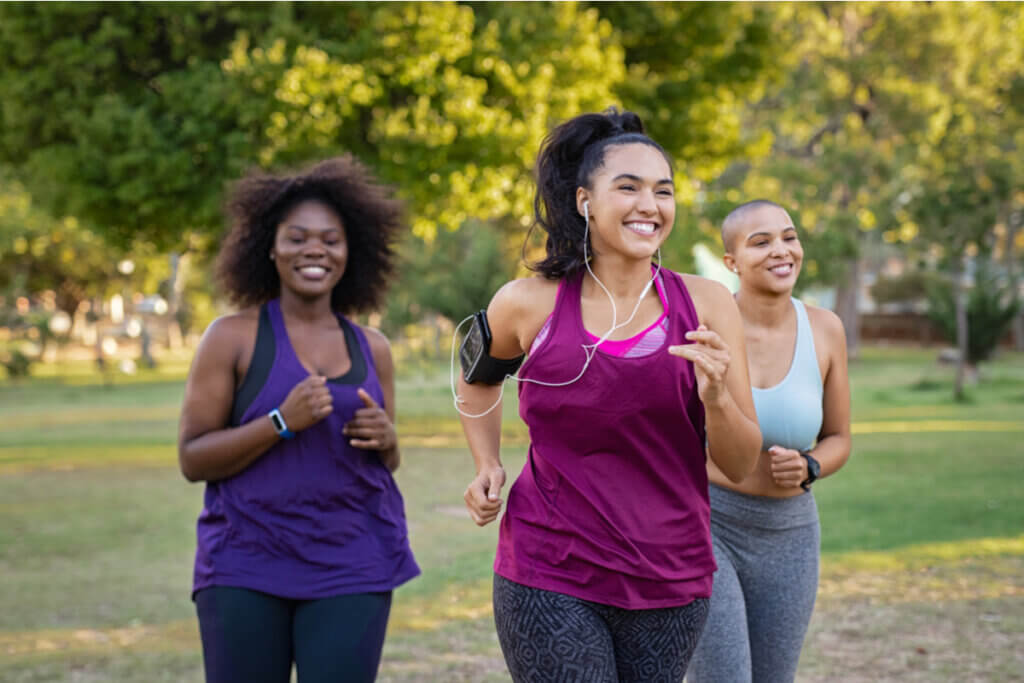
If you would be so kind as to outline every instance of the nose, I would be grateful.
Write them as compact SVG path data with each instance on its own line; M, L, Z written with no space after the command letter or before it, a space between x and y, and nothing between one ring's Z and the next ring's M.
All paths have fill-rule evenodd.
M636 206L638 210L645 214L653 214L657 212L657 202L653 190L649 189L644 189L639 193Z
M303 251L303 256L310 258L318 258L326 255L326 248L322 241L318 239L311 239L306 241Z

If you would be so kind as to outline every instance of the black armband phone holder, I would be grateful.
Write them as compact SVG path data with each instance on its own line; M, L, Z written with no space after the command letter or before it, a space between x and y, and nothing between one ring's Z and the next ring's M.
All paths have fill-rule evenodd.
M491 356L489 352L492 338L484 309L473 315L470 330L464 339L460 348L459 355L465 381L470 384L479 383L494 385L501 384L507 375L514 375L524 360L525 354L513 359L498 359Z

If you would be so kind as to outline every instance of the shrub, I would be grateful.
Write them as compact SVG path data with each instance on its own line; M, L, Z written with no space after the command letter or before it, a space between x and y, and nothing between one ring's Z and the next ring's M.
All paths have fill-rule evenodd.
M968 338L967 362L976 364L991 357L1019 309L1020 303L1012 289L1003 278L986 266L980 266L976 273L974 285L968 292L967 308ZM928 289L929 310L928 315L938 326L950 343L957 344L956 313L952 283L947 280L932 282Z

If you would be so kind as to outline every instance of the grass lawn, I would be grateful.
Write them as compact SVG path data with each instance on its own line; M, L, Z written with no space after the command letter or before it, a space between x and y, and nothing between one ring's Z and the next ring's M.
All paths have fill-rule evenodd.
M844 471L814 487L822 519L823 564L818 603L798 676L799 681L1011 681L1024 671L1024 410L1024 355L1006 355L983 368L982 378L963 404L951 402L951 368L936 364L934 351L868 348L851 369L854 413L854 454ZM175 442L182 387L182 365L105 385L85 370L67 367L65 377L38 376L25 383L0 385L0 681L202 681L201 658L190 589L195 519L201 507L202 486L187 484L177 472ZM413 545L424 574L397 591L381 672L381 681L507 681L490 614L490 577L498 527L477 528L464 512L461 495L473 471L452 406L446 368L400 378L398 395L404 462L396 477L405 497ZM526 434L516 415L513 385L506 390L504 460L511 475L522 467Z

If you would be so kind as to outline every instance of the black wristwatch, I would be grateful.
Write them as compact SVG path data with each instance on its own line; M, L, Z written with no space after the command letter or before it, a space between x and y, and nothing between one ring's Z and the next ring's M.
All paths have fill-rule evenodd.
M820 477L820 463L808 452L801 452L801 456L807 461L808 477L799 485L806 491L810 491L810 485Z

